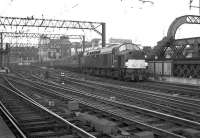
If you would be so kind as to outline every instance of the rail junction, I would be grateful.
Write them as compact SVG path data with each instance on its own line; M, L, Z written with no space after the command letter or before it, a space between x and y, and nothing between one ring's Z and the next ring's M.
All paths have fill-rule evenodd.
M135 77L137 82L130 81L122 75L131 75L130 70L123 72L122 66L132 66L133 61L137 63L137 60L124 59L123 54L141 56L136 46L132 45L106 45L106 32L105 23L101 22L73 21L68 20L40 19L32 17L21 18L13 17L0 17L0 31L1 43L0 64L1 68L0 77L0 115L14 136L22 138L60 138L64 137L75 138L200 138L200 86L188 84L167 82L162 80L172 79L179 77L185 77L184 79L190 80L200 78L199 50L200 46L200 37L180 39L175 39L176 30L183 24L200 24L200 16L186 15L177 18L172 23L169 28L167 36L161 40L155 48L155 56L144 60L149 62L148 71L150 79L141 81L139 77L131 76L131 79ZM30 50L34 51L35 49L43 53L47 51L47 56L59 57L58 60L43 60L37 62L33 62L26 64L21 53L26 50L28 54L32 54ZM91 70L92 66L86 71L81 71L84 68L83 61L92 56L90 62L94 62L97 58L102 58L102 64L113 64L108 70L101 68L96 72ZM86 40L87 36L86 30L92 31L100 36L102 49L90 49L91 47ZM10 57L13 49L18 52L16 55L20 56L20 62L12 62ZM65 54L72 48L76 49L75 52L77 56L70 56L70 60L63 56ZM194 51L194 58L188 58L185 51L188 47ZM79 66L71 66L69 69L64 63L71 65L77 60ZM60 68L53 63L61 61L64 68ZM72 45L69 40L78 40L79 44ZM78 30L78 33L68 34L68 30ZM141 64L142 71L144 69L141 63L146 63L141 60L137 65ZM141 75L137 68L134 73ZM119 70L115 70L113 66L118 66ZM62 57L67 60L59 60ZM108 62L105 59L113 59ZM64 52L59 49L65 48ZM86 53L88 48L91 52ZM33 61L27 58L26 61ZM126 53L126 49L131 50ZM126 63L122 64L123 59ZM83 59L84 56L88 58Z

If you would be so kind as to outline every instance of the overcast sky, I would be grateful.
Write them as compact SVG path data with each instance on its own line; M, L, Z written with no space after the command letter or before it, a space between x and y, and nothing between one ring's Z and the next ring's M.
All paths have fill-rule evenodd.
M71 20L78 20L95 21L106 22L106 36L108 40L110 37L117 38L132 39L134 43L139 43L143 45L156 45L157 41L161 40L167 33L168 28L173 20L178 17L187 14L199 14L197 9L189 10L189 0L152 0L155 4L147 3L143 3L138 0L0 0L0 16L15 16L22 17L33 16L37 18L41 18L43 13L44 18L49 18ZM177 32L177 38L187 37L198 34L197 29L190 25L191 26L183 25ZM194 0L194 5L197 4L198 0Z

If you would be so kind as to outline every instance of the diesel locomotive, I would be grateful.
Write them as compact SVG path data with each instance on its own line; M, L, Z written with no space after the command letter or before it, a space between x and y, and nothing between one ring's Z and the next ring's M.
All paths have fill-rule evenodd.
M131 43L125 43L123 44L113 44L103 48L95 49L85 52L80 56L72 56L58 61L54 61L53 66L55 67L72 69L73 70L78 70L84 73L90 74L92 75L108 77L116 79L127 80L136 80L134 81L142 80L146 80L148 77L148 73L147 68L148 64L145 60L145 55L143 51L135 44Z

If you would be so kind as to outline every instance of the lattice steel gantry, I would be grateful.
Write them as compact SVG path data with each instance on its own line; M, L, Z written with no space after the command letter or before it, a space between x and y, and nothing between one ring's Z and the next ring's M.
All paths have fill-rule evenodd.
M85 44L85 34L83 35L67 35L68 30L81 30L84 34L85 30L95 31L94 32L101 36L102 43L102 47L106 46L105 45L106 37L106 24L102 22L96 22L82 21L64 20L46 19L42 19L31 17L22 18L16 17L4 17L0 16L0 32L3 32L0 34L1 36L1 45L0 50L3 51L4 39L7 38L12 38L10 39L17 38L36 38L41 36L39 35L45 35L50 38L54 38L59 37L62 35L70 37L70 39L82 39L82 44L84 48ZM13 43L11 42L12 45L15 46L17 45L24 46L28 44L32 46L36 46L36 44L28 43ZM56 29L59 33L55 34L54 35ZM1 57L0 56L1 63L2 63ZM3 64L0 64L1 67L2 65Z
M2 36L3 44L4 46L7 42L8 43L12 46L10 47L21 46L33 46L37 47L38 45L38 41L35 41L35 43L31 42L26 42L27 39L31 39L36 40L40 38L41 37L45 37L51 39L58 39L63 36L68 37L69 40L74 39L82 41L82 46L85 42L84 43L85 39L85 36L83 35L73 35L57 34L48 34L32 33L26 33L10 32L1 32Z
M42 19L31 17L24 18L12 17L0 17L0 31L3 32L17 32L18 30L23 33L24 30L25 32L25 28L42 28L45 30L49 28L58 29L67 29L66 31L69 29L80 29L84 31L85 30L90 30L95 32L100 35L101 35L102 43L102 47L106 46L105 45L106 35L106 24L102 22L94 22L82 21L64 20L46 19Z
M59 38L62 36L66 36L70 39L82 39L83 35L72 35L58 34L47 34L43 33L45 34L37 33L24 33L10 32L0 32L2 33L4 37L8 37L12 38L17 37L22 37L29 38L27 37L34 38L38 38L42 36L46 36L45 37L54 39Z

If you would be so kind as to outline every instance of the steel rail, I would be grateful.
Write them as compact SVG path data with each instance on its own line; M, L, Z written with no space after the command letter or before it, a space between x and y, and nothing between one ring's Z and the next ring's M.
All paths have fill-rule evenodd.
M98 82L96 81L84 80L84 82L85 82L98 85L110 87L119 89L129 91L135 91L143 93L145 92L146 95L146 93L153 94L156 96L164 96L172 98L176 100L176 99L180 100L180 99L184 101L185 99L185 101L198 102L200 103L200 100L196 99L189 98L185 97L180 97L182 96L176 97L168 94L162 93L160 93L148 90L143 90L136 88L124 86L114 85L116 84L110 84ZM81 80L74 78L65 76L66 79L72 79L80 82ZM193 107L192 103L191 104Z
M176 107L178 106L185 110L191 109L189 110L199 111L200 107L198 104L194 103L187 102L183 101L183 98L186 99L183 97L177 97L171 96L173 95L164 94L156 93L158 92L149 91L138 89L132 88L134 89L124 86L118 86L110 84L101 83L97 82L98 83L91 81L83 81L75 79L76 78L66 77L69 78L65 81L69 81L75 83L93 88L98 89L98 86L93 86L95 85L93 84L98 85L114 88L121 91L122 90L127 92L128 91L133 92L139 94L143 94L140 96L144 99L150 100L153 98L151 98L152 96L156 98L157 98L158 101L165 100L165 101L161 101L166 104L171 103L175 105ZM127 98L128 97L132 96L131 94L127 94ZM144 95L148 95L146 97L142 96ZM188 116L190 116L190 113L188 113ZM101 90L104 90L102 87ZM91 85L89 84L87 83L91 83ZM71 78L72 80L72 81L70 80ZM191 99L188 100L191 101ZM166 100L168 102L165 102ZM124 95L125 96L126 98L126 95ZM180 101L181 99L182 101ZM34 75L33 76L34 78ZM76 81L73 81L74 80ZM89 85L91 86L88 86ZM200 103L200 100L199 101Z
M0 109L3 114L9 122L13 127L12 128L16 130L11 132L15 133L14 134L21 138L27 138L27 137L24 133L20 128L19 125L18 125L16 120L12 115L6 108L0 100Z
M199 115L184 111L189 109L190 110L199 111L200 108L196 108L199 106L195 104L192 104L188 105L188 103L184 102L183 102L176 100L175 101L171 99L162 97L155 95L153 96L155 97L162 98L156 100L161 101L163 99L168 101L162 101L163 105L161 105L157 103L151 103L152 99L151 97L154 95L148 95L150 96L145 97L141 95L142 97L142 98L138 96L137 98L133 97L132 97L132 99L128 101L132 101L134 98L134 101L139 101L141 104L141 102L151 107L152 107L153 104L157 109L157 111L164 110L164 112L172 112L178 115L184 115L185 118L191 118L191 120L195 120L195 121L199 120ZM78 82L72 82L77 84L86 86L90 84L85 84L85 82L82 83ZM124 99L126 97L127 97L131 98L132 95L126 94L128 95L123 95ZM91 87L97 89L98 87L99 86L95 86L91 85L87 87ZM168 107L169 102L170 102L172 107ZM174 107L182 109L182 110L171 108ZM117 93L119 96L120 94L122 95L121 93ZM104 90L102 87L101 90ZM131 103L129 102L124 102L127 103ZM141 94L145 94L147 93L143 93ZM70 79L66 80L69 81L69 80ZM143 100L146 99L145 101ZM184 107L183 105L184 103Z
M172 84L167 83L158 81L149 81L151 82L146 82L143 84L135 84L134 86L138 87L142 87L144 86L151 89L151 88L157 90L161 90L168 91L170 93L177 93L181 95L184 95L189 97L191 95L200 97L200 90L199 88L195 88L180 86L179 84L179 86Z
M46 92L51 93L54 97L57 96L58 96L63 99L64 98L73 100L77 101L82 104L86 105L95 109L97 109L101 111L106 112L113 115L129 121L133 122L142 127L148 128L148 129L153 131L154 132L159 135L160 134L164 135L165 136L171 136L173 138L184 138L186 137L176 134L173 133L159 128L146 124L132 119L124 116L120 116L118 112L108 111L105 109L99 106L98 107L93 104L87 103L89 102L82 101L76 98L70 97L64 94L58 92L54 90L49 89L50 87L50 85L46 87L40 85L38 85L42 83L38 83L35 88L39 89L39 86L43 92L45 88L46 90ZM99 101L103 100L108 103L113 105L117 103L110 103L112 102L108 99L105 99L99 96L93 96L93 98L95 98ZM35 86L29 85L30 87L34 87ZM38 82L30 81L31 82L37 83ZM91 99L91 95L90 94L86 96L90 96ZM122 106L126 106L128 105L124 105ZM67 91L67 89L64 90ZM70 91L72 91L71 88ZM28 81L27 79L26 81Z
M139 108L136 106L134 106L127 104L122 103L118 102L109 100L111 99L107 99L99 96L88 94L86 95L95 98L99 100L105 100L103 101L110 103L111 105L111 101L113 104L121 104L119 105L124 106L131 109L139 109L140 111L142 110L145 112L142 112L148 114L149 111L149 115L151 115L152 117L152 110L147 110L143 108ZM164 118L160 116L165 116L164 120L165 119L166 120L167 119L168 121L169 117L171 120L171 117L175 119L180 119L177 117L172 116L164 114L160 114L159 112L155 112L153 111L154 114L158 114L157 115L157 117L162 119ZM61 96L62 98L66 97L66 96L59 93L55 91L53 91L49 89L48 92L52 91L53 94L57 94ZM28 80L31 82L38 83L37 85L41 87L42 83L32 81ZM69 91L69 89L65 89L58 87L56 88L61 89L66 90L64 91ZM56 86L46 85L45 83L46 87L51 88L49 87L54 87ZM197 124L199 129L200 124L196 123L194 127L197 128L196 126ZM181 120L182 121L186 121L188 123L187 121L189 120L183 119L181 117ZM195 123L197 122L188 121L193 124L194 123ZM77 93L76 89L75 91L74 89L73 92ZM42 87L42 89L45 89L45 87ZM163 129L164 133L166 133L165 129L164 131ZM179 120L179 124L180 122L180 120ZM154 116L156 115L153 115L153 117ZM28 81L27 79L26 81ZM72 91L71 89L70 91ZM75 98L74 100L76 100ZM140 121L139 123L141 123ZM158 131L157 132L158 134Z
M36 102L36 101L29 97L25 94L15 87L7 80L7 81L12 88L16 90L17 91L15 91L4 86L0 84L0 87L3 87L8 90L16 94L20 97L34 105L38 108L39 108L46 112L50 115L53 116L58 119L65 123L65 124L70 126L76 130L78 134L79 133L80 133L89 138L97 138L84 130L71 123L65 119L53 112L40 104Z
M162 116L166 119L167 117L173 119L174 120L179 119L181 121L186 123L186 124L188 123L192 125L193 123L194 127L193 125L194 128L199 128L200 130L200 123L198 122L193 121L186 119L178 117L171 115L167 115L169 114L162 113L152 110L136 106L124 103L117 101L113 101L111 102L116 103L120 105L125 105L125 106L137 109L137 108L141 110L149 113L151 112L155 114L159 114L156 116ZM98 98L102 100L108 101L110 102L111 100L110 99L99 96L92 94L91 94L84 92L80 92L72 88L66 87L62 86L64 85L59 85L55 83L53 84L58 86L56 86L55 87L57 87L59 89L67 90L67 88L77 93L77 92L83 94L87 96L92 96L90 97ZM32 81L35 83L36 83L40 85L45 85L49 87L54 87L55 86L49 85L43 83L41 83L34 81L36 82ZM166 117L164 117L165 115Z
M132 105L117 101L112 101L108 98L106 98L99 96L95 95L82 92L77 92L79 91L73 90L72 88L70 89L74 91L72 92L74 92L86 95L87 96L102 100L109 102L110 102L120 105L124 105L125 107L129 107L131 110L131 108L137 110L137 109L144 112L145 113L149 113L149 115L155 114L153 115L157 117L162 117L162 119L169 119L169 118L175 122L179 123L181 122L187 124L189 124L193 126L193 128L197 128L200 129L200 123L186 119L178 117L171 115L167 115L169 114L162 113L152 110L136 106ZM48 87L52 87L54 86L48 85ZM65 87L63 90L67 90ZM175 120L179 120L178 122Z
M143 104L144 105L152 107L152 106L157 108L160 112L160 110L162 111L163 110L168 112L172 112L178 115L180 115L186 117L187 119L189 118L193 118L191 119L200 122L200 115L194 114L193 113L184 111L189 109L189 110L193 109L193 111L199 111L200 108L197 108L193 106L189 106L189 107L185 104L186 103L182 104L175 102L164 101L163 98L157 99L156 99L156 102L151 101L154 100L153 97L147 96L143 96L139 95L142 97L136 96L138 97L131 95L133 94L123 94L125 93L120 91L116 92L115 92L109 89L104 88L100 88L97 86L92 85L84 83L74 82L73 83L84 86L84 87L93 88L93 89L101 91L101 94L99 95L104 94L104 95L113 94L118 100L120 99L125 103L131 104L137 101ZM159 104L158 101L161 102L163 103L161 104ZM177 109L177 108L181 108L182 109ZM173 104L169 106L169 104ZM68 87L70 87L69 85ZM176 108L173 108L174 107Z

